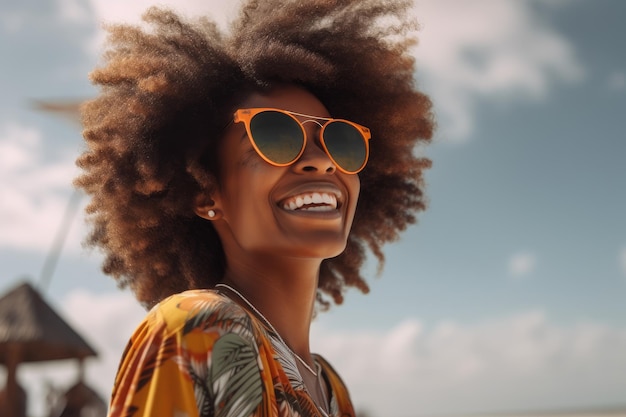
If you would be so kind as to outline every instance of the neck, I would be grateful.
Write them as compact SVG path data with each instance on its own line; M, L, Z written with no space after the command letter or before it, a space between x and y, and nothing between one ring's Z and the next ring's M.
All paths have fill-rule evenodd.
M314 306L321 260L317 259L279 259L269 260L263 256L263 262L246 264L241 262L229 263L222 282L234 288L258 310L271 324L290 348L308 363L312 365L312 361L309 345L309 331Z

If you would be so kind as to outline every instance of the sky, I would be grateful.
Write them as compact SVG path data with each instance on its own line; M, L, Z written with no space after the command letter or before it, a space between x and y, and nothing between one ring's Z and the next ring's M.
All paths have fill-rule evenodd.
M331 361L345 379L357 408L371 416L399 417L626 407L626 120L626 3L619 0L417 0L413 12L421 25L416 50L418 86L433 99L439 127L432 145L418 150L434 161L426 176L429 207L399 241L387 246L384 271L377 277L375 265L367 270L372 293L364 296L351 290L344 304L320 315L312 327L312 347ZM84 147L78 125L35 109L37 100L81 100L97 94L86 75L99 62L104 36L102 22L137 21L151 0L2 0L0 6L0 294L26 280L38 287L48 302L98 350L99 358L88 361L85 380L108 399L119 357L130 335L145 314L128 291L118 291L113 280L100 272L101 254L80 245L88 230L81 212L71 219L71 228L50 282L40 276L73 191L70 181L78 173L73 161ZM54 364L20 366L18 377L30 393L29 414L42 417L46 383L67 388L79 374L73 362ZM210 14L223 26L239 3L215 0L161 1L189 15Z

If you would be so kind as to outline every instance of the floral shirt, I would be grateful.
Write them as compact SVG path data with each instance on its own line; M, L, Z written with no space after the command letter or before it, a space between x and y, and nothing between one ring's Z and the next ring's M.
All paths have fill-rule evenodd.
M277 336L252 314L225 296L211 290L190 290L168 298L153 308L134 333L123 355L113 391L109 417L159 416L178 417L291 416L322 416L305 388L293 357L285 348ZM330 393L330 416L355 417L346 387L331 366L316 354L315 358Z

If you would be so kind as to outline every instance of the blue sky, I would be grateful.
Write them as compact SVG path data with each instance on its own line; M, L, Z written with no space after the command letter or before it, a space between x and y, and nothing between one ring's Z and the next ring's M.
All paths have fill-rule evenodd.
M440 128L432 145L419 151L433 159L433 167L427 174L429 208L400 241L387 247L387 263L379 279L371 267L371 294L364 296L350 291L344 305L320 316L313 328L314 348L334 362L348 383L358 407L376 415L408 416L478 412L595 408L626 404L626 166L626 51L621 44L626 37L626 3L617 0L489 1L416 1L415 13L422 26L416 54L419 84L434 100ZM0 4L0 255L0 292L10 289L26 276L35 285L72 191L70 181L77 171L72 162L83 146L77 126L32 109L32 100L85 98L95 94L85 75L98 61L103 37L99 21L134 20L151 2L143 0L124 5L122 0L12 0ZM99 273L99 253L82 250L80 242L87 231L81 219L76 218L45 297L102 353L87 367L87 380L106 397L124 344L144 313L127 293L118 291L111 279ZM76 376L75 367L67 363L43 367L23 366L19 376L34 398L41 396L45 378L67 386ZM218 1L170 0L187 14L211 12L222 24L233 12L235 2L227 6ZM33 415L42 415L40 401L29 404Z

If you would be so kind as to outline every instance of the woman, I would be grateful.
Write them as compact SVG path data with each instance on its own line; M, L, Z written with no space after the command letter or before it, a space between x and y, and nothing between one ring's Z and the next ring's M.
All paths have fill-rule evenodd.
M414 62L406 50L415 42L406 34L414 28L405 20L410 2L377 0L311 1L247 1L226 35L207 19L188 23L169 11L150 9L144 17L151 30L130 26L112 26L105 65L90 75L102 89L101 95L82 108L88 150L77 160L84 174L75 182L93 197L87 210L94 228L88 242L105 250L104 271L133 290L138 300L151 310L130 341L122 359L111 401L110 416L167 415L196 416L355 415L346 388L330 364L309 350L309 326L315 311L342 302L344 290L352 285L367 293L368 287L360 272L368 249L382 262L382 245L397 238L423 206L422 172L430 162L413 154L415 144L430 140L432 125L429 99L414 88Z

